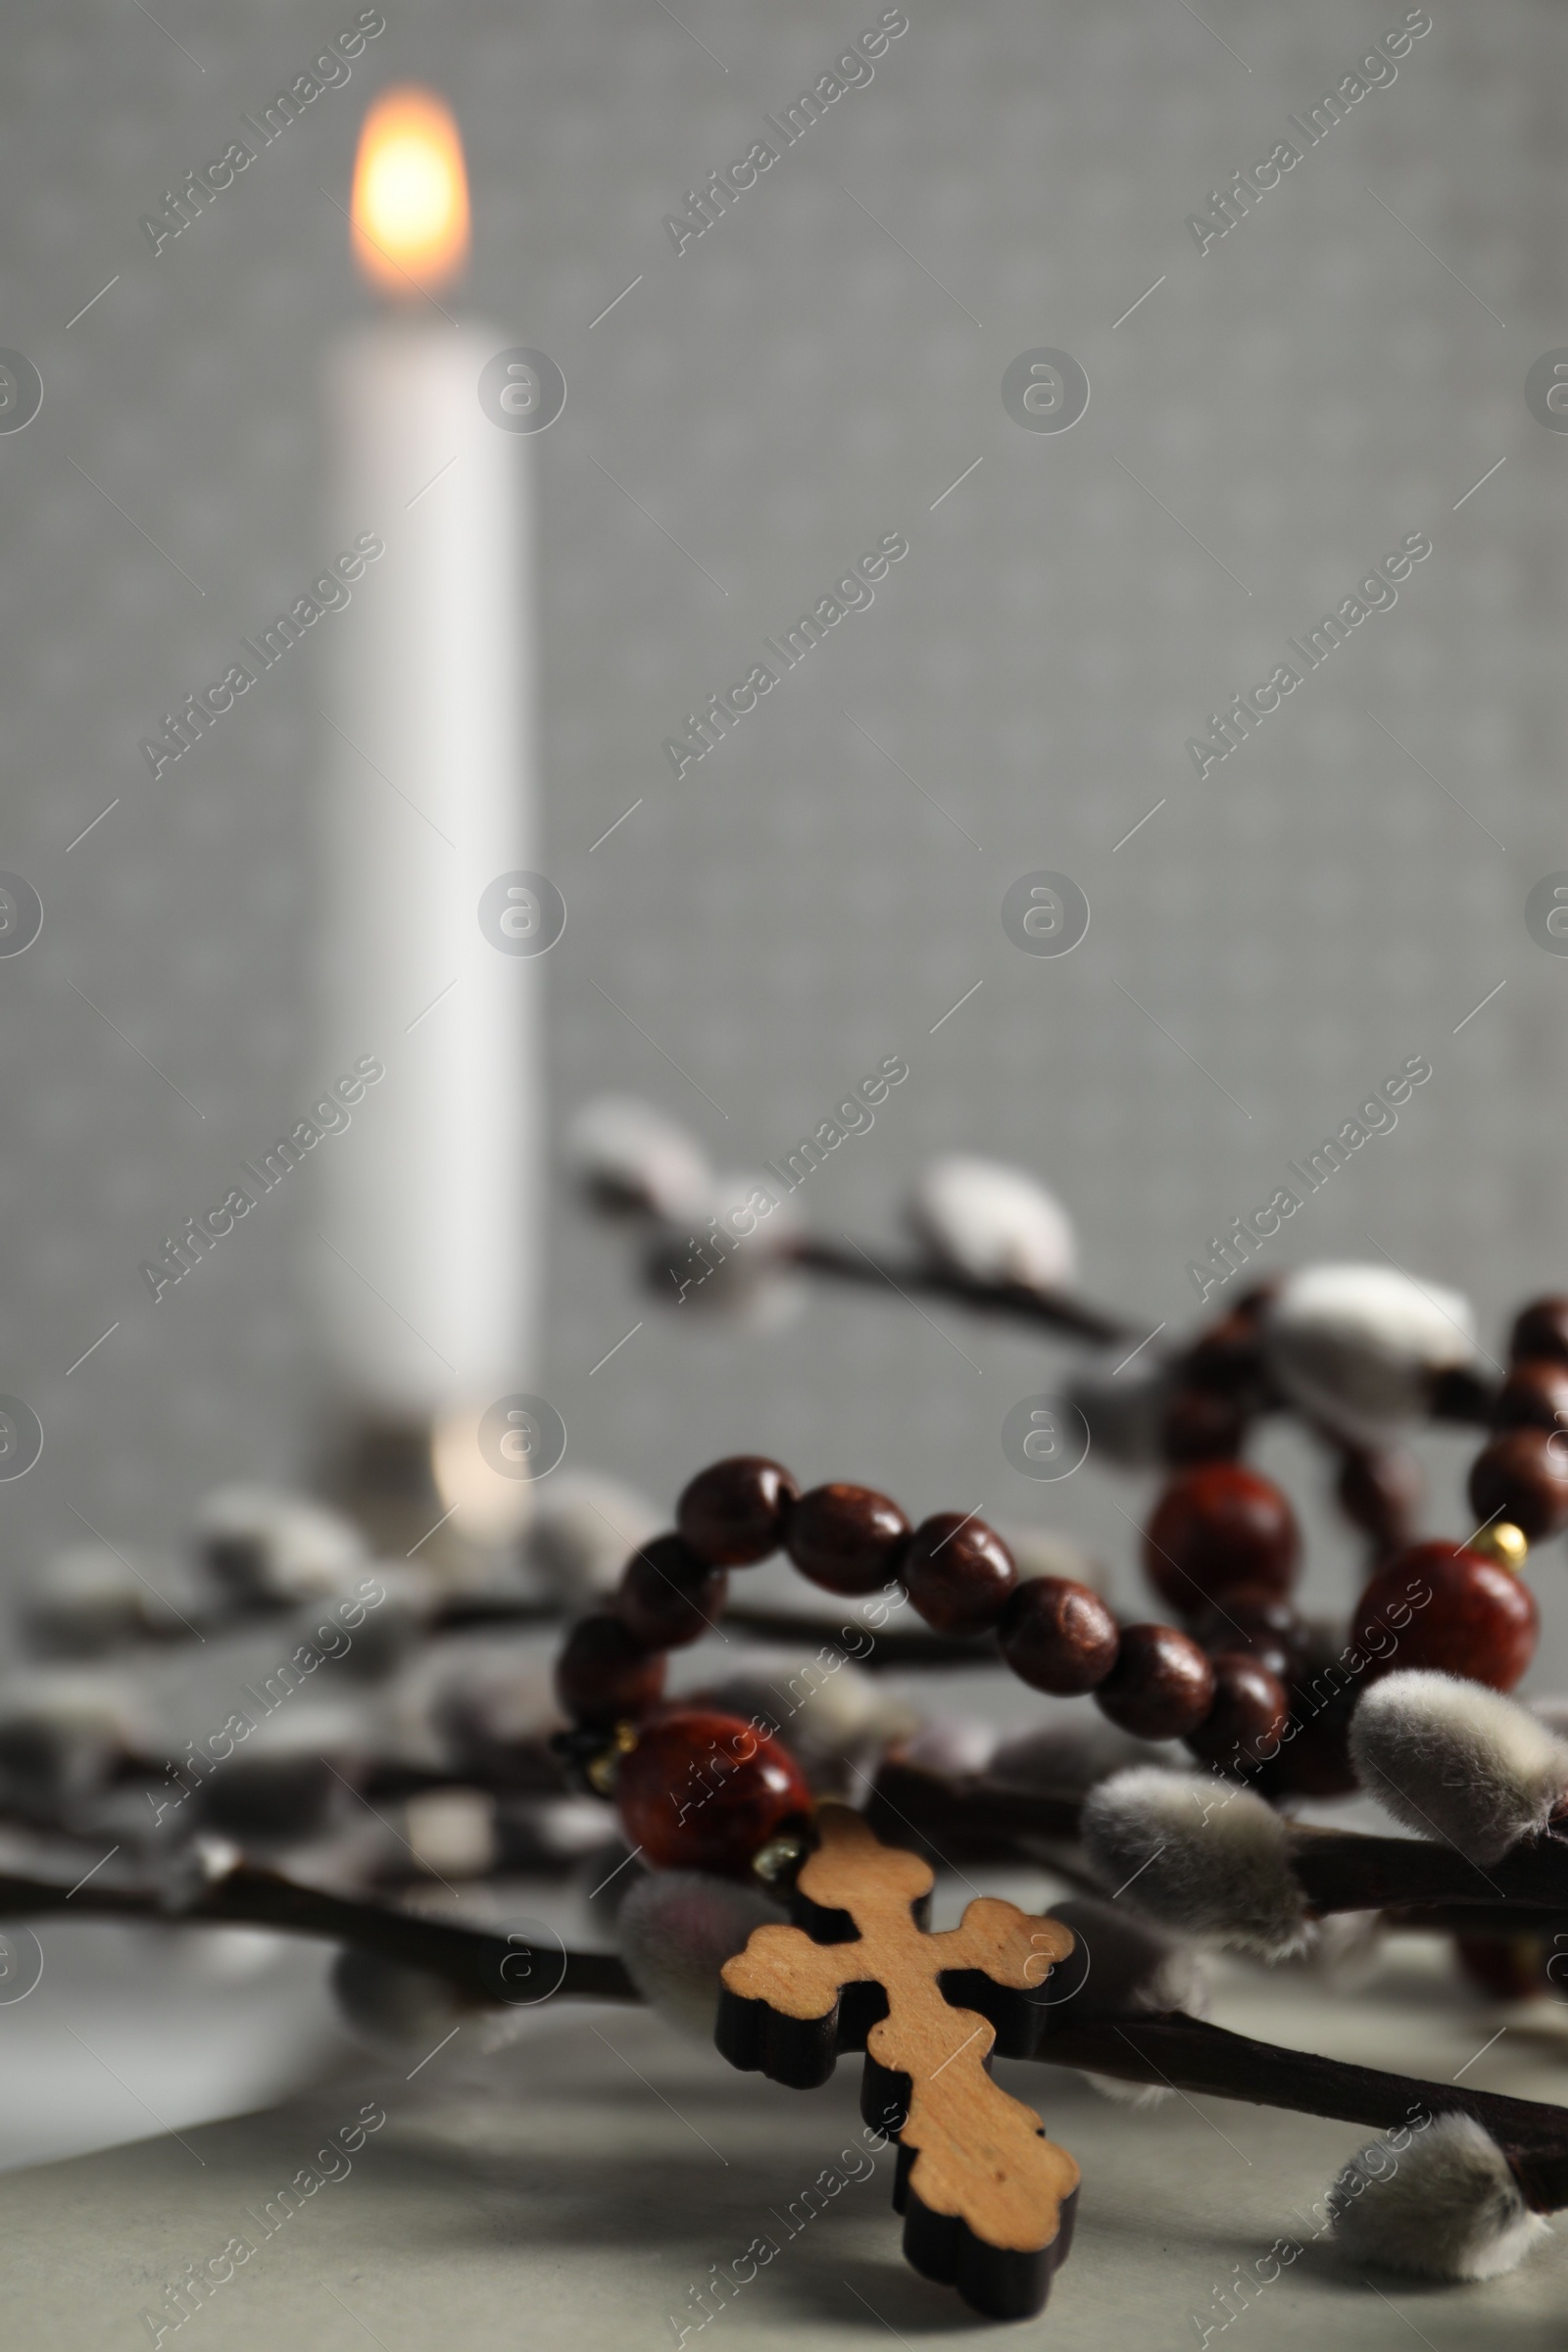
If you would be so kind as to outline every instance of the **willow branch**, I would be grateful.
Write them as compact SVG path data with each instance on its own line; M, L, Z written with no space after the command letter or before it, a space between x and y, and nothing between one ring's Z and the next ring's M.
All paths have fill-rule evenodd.
M946 1776L889 1757L881 1764L866 1810L866 1819L877 1836L894 1844L908 1843L908 1831L943 1856L953 1847L968 1855L1000 1848L1010 1852L1036 1838L1076 1839L1080 1830L1082 1795L1077 1789L1021 1788L984 1775Z
M1412 1911L1457 1906L1466 1919L1490 1916L1495 1933L1511 1927L1515 1906L1532 1913L1531 1922L1568 1910L1568 1845L1549 1836L1523 1840L1501 1860L1482 1867L1447 1843L1291 1825L1288 1860L1313 1914L1394 1909ZM984 1853L1027 1846L1031 1840L1077 1837L1083 1799L1076 1789L1025 1789L983 1775L942 1777L892 1757L883 1763L867 1812L873 1827L896 1842L910 1830L935 1849ZM1239 1785L1215 1778L1216 1816Z
M1547 2211L1568 2200L1568 2117L1560 2108L1376 2070L1258 2041L1179 2014L1072 2022L1051 2015L1038 2058L1125 2079L1388 2129L1447 2111L1474 2116L1507 2153L1529 2201ZM552 1996L636 2001L639 1997L618 1958L607 1954L557 1953L501 1936L340 1898L243 1864L210 1885L178 1917L193 1924L262 1926L349 1946L439 1975L469 1997L488 2004L515 2001L523 1987L560 1974ZM61 1888L0 1879L0 1908L64 1909L70 1896ZM118 1916L169 1920L153 1898L108 1887L95 1907Z
M1102 1346L1135 1341L1144 1335L1121 1317L1063 1292L1046 1291L1020 1282L978 1280L925 1259L890 1259L853 1244L842 1247L813 1237L792 1243L782 1261L799 1270L858 1287L889 1287L911 1298L925 1297L958 1304L976 1312L995 1314Z
M1257 2041L1183 2015L1110 2017L1072 2022L1052 2012L1035 2058L1141 2083L1215 2095L1386 2129L1451 2111L1474 2116L1504 2149L1528 2201L1540 2211L1568 2203L1568 2116L1559 2108L1388 2073ZM146 1886L76 1886L0 1874L0 1918L61 1916L74 1904L78 1914L168 1925L260 1927L342 1945L439 1976L475 2003L499 2006L564 1996L634 2003L642 1998L615 1955L548 1950L520 1938L396 1911L299 1885L270 1872L240 1864L203 1886L189 1901L174 1909ZM555 1977L543 1994L530 1988Z
M1549 2212L1568 2202L1568 2113L1559 2107L1425 2081L1261 2042L1177 2012L1167 2015L1050 2023L1034 2055L1041 2061L1084 2069L1133 2082L1161 2083L1188 2093L1203 2093L1387 2130L1448 2112L1473 2116L1504 2150L1529 2204Z
M614 1955L555 1950L504 1933L469 1928L329 1893L242 1862L199 1887L188 1899L173 1906L149 1886L95 1883L71 1889L52 1882L0 1873L0 1917L26 1918L68 1912L167 1926L255 1926L344 1946L440 1976L476 2003L513 2005L538 1997L574 1997L619 2001L641 1999L619 1959ZM550 1983L550 1994L536 1996L533 1987Z
M1296 1826L1291 1833L1291 1865L1312 1910L1318 1914L1396 1907L1490 1904L1494 1908L1516 1904L1568 1909L1568 1846L1549 1837L1524 1839L1500 1860L1484 1866L1470 1861L1450 1844Z

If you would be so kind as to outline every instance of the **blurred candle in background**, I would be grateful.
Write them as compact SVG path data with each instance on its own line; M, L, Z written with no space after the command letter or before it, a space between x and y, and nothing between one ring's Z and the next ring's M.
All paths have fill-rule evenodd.
M451 318L441 302L467 260L468 207L461 141L449 110L426 92L384 93L362 128L352 206L355 260L385 305L377 321L348 334L331 358L331 508L322 554L368 555L349 606L331 620L320 888L323 931L317 1055L323 1085L369 1055L387 1071L319 1154L322 1218L311 1245L311 1277L340 1422L357 1431L450 1430L518 1386L534 1367L541 1131L537 995L542 975L481 930L480 902L490 884L530 865L533 842L533 614L528 552L530 471L520 440L484 414L478 384L500 339Z

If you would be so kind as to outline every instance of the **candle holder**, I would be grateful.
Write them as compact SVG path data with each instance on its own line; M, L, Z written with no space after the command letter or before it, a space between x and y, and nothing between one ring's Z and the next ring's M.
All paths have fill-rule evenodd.
M427 1418L360 1414L340 1416L317 1465L317 1481L323 1494L361 1527L376 1552L402 1557L425 1535L424 1558L431 1567L444 1565L457 1540L442 1529L433 1538L427 1534L446 1510L435 1480L436 1424Z
M390 1560L416 1559L454 1595L493 1592L501 1612L506 1608L508 1581L519 1564L521 1540L535 1510L534 1482L526 1478L498 1478L484 1463L478 1446L479 1414L460 1411L428 1416L400 1416L364 1410L337 1416L318 1458L315 1480L321 1493L362 1530L373 1552Z

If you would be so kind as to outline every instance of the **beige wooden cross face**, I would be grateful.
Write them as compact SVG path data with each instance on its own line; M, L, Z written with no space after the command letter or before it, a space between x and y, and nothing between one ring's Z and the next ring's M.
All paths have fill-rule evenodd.
M842 1993L852 1984L880 1984L888 2012L866 2034L867 2060L907 2082L906 2120L897 2133L906 2153L900 2182L907 2191L906 2248L918 2268L953 2280L973 2302L966 2277L1000 2272L986 2253L1014 2258L1013 2276L1038 2279L1027 2308L1038 2308L1068 2234L1080 2169L1070 2155L1045 2137L1036 2114L996 2085L986 2064L998 2035L988 2019L946 1998L938 1979L954 1971L981 1972L996 1986L1038 1995L1051 1967L1072 1951L1073 1935L1054 1921L1026 1915L1006 1901L983 1896L968 1904L958 1929L933 1936L918 1927L911 1907L932 1889L933 1872L918 1856L882 1845L856 1812L826 1804L817 1813L820 1843L802 1869L797 1886L809 1905L849 1915L858 1936L854 1941L817 1942L800 1927L762 1926L723 1970L724 1986L737 2000L762 2004L780 2021L817 2021L836 2016ZM921 2260L920 2243L942 2237L945 2223L956 2269Z

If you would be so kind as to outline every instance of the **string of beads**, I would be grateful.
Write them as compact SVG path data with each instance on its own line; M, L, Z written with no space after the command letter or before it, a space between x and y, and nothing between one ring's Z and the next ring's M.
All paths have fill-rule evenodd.
M975 1513L938 1512L915 1526L892 1498L869 1488L834 1482L804 1492L786 1467L762 1455L728 1456L697 1474L679 1497L675 1528L631 1555L610 1606L573 1626L556 1667L557 1696L575 1727L564 1742L596 1788L615 1794L625 1828L655 1864L742 1868L811 1802L803 1774L780 1740L710 1709L664 1707L665 1655L715 1628L725 1609L731 1573L783 1551L809 1582L843 1598L894 1592L946 1638L990 1638L1003 1661L1029 1687L1059 1697L1089 1693L1114 1726L1146 1741L1180 1740L1204 1763L1250 1780L1268 1795L1342 1793L1354 1786L1345 1741L1350 1710L1368 1681L1395 1663L1438 1668L1509 1690L1528 1667L1539 1632L1535 1600L1516 1573L1531 1541L1568 1522L1568 1463L1543 1414L1568 1398L1568 1304L1544 1332L1542 1301L1515 1325L1516 1358L1471 1478L1472 1500L1491 1503L1490 1522L1465 1544L1430 1541L1382 1549L1341 1645L1300 1619L1291 1599L1300 1567L1300 1538L1289 1500L1274 1483L1231 1458L1200 1459L1175 1471L1144 1531L1144 1567L1156 1593L1184 1623L1120 1622L1091 1587L1059 1576L1021 1578L1005 1542Z

